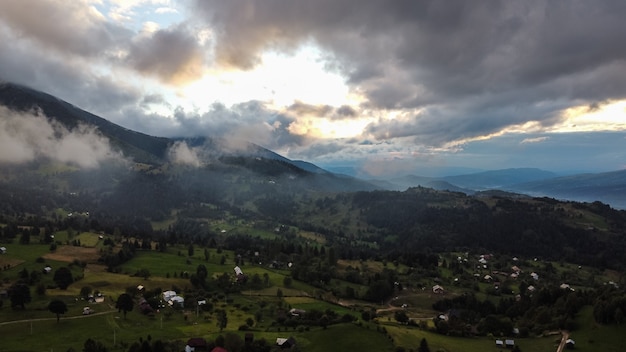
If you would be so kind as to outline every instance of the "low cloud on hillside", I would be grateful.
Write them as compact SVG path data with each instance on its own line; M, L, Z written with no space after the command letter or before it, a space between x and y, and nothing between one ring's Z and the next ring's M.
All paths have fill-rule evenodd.
M197 167L201 166L201 157L199 156L200 148L195 148L189 147L185 141L180 141L175 143L168 151L168 156L170 161L175 164L179 164Z
M123 160L122 155L112 149L108 139L102 136L92 127L80 126L70 131L63 126L47 118L38 112L18 112L0 105L0 164L19 164L33 161L40 158L75 165L82 168L98 168L104 161Z

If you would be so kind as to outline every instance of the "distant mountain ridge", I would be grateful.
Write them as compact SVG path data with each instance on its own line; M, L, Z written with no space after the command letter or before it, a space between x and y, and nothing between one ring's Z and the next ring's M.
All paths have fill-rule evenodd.
M439 177L429 177L412 175L388 180L365 180L353 177L355 170L351 168L335 168L330 171L308 162L299 160L291 160L265 148L249 143L247 147L236 151L221 150L220 141L207 137L183 138L169 138L152 136L124 128L48 94L20 85L5 82L0 84L0 104L17 111L27 111L39 108L48 118L54 119L69 129L85 124L96 126L101 133L108 138L112 146L122 151L124 155L139 163L158 165L168 162L168 152L177 142L184 142L191 147L200 147L219 156L229 155L228 164L251 168L260 167L267 173L268 169L275 168L269 174L289 173L295 170L324 178L311 183L322 189L344 190L348 191L381 189L386 190L402 190L418 186L470 194L490 190L497 190L569 200L592 202L597 200L621 209L626 209L626 170L594 174L583 174L563 177L549 171L533 168L517 168L487 171ZM259 158L276 162L271 165L245 161L246 158ZM236 160L231 157L241 157L245 160Z
M618 209L626 209L626 170L600 173L595 173L561 176L549 171L533 168L511 168L506 169L437 178L416 176L412 175L394 179L389 181L388 187L399 190L417 186L428 187L440 190L458 191L468 194L490 190L498 190L542 197L545 196L559 199L588 202L599 201L609 204Z
M517 192L524 193L531 195L547 195L555 198L573 200L578 201L591 202L598 200L611 205L616 208L621 209L626 209L626 170L620 170L609 172L566 176L528 182L507 186L506 189Z

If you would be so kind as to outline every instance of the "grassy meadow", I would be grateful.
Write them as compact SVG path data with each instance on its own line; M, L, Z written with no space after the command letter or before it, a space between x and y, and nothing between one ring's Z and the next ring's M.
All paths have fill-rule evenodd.
M257 290L245 289L239 294L209 295L212 309L206 310L164 308L152 316L141 314L136 308L125 317L115 309L115 301L120 294L141 284L148 290L159 288L163 290L176 289L183 293L192 286L186 275L194 273L199 265L204 265L213 277L233 272L236 255L230 250L206 249L196 246L192 256L188 256L188 246L169 246L165 252L138 250L134 257L122 265L117 273L108 272L98 261L103 240L99 234L58 232L55 236L56 242L63 243L79 240L80 246L60 245L53 252L47 244L3 244L8 251L0 257L2 289L7 289L22 271L41 272L45 265L54 270L62 266L69 266L76 281L65 290L54 288L53 273L41 274L41 283L48 288L42 296L31 287L32 300L25 310L11 309L9 299L0 308L0 330L3 336L12 336L0 345L0 351L81 350L86 337L102 342L112 351L126 351L134 341L149 338L183 342L192 337L203 337L209 340L228 332L243 337L245 332L252 332L255 339L265 339L271 344L279 337L294 336L301 351L309 352L336 351L395 351L399 346L408 351L417 349L422 338L427 340L431 351L450 352L498 351L492 337L461 338L437 334L429 330L433 326L432 317L438 314L431 306L443 297L453 297L468 289L450 284L455 277L450 270L441 267L441 279L446 281L446 294L433 294L429 286L414 285L403 290L389 301L378 305L356 300L338 300L322 289L294 280L284 286L290 271L250 262L239 265L248 276L258 275L263 280L268 279L268 284ZM626 326L603 326L594 322L591 307L585 307L576 318L579 329L571 333L578 351L619 351L626 342ZM275 308L333 311L339 316L350 314L356 318L355 322L334 324L326 327L287 327L276 325ZM552 263L557 276L571 279L573 283L598 282L616 278L618 273L603 272L569 263ZM349 267L363 271L382 272L385 268L395 270L401 275L407 275L408 268L378 261L355 261L339 260L337 270L345 270ZM515 340L522 351L555 352L561 335L545 337L520 338ZM426 321L427 330L398 323L393 314L404 305L408 316L415 321ZM68 311L57 324L55 315L48 311L47 306L51 299L60 299L66 303ZM89 303L79 296L84 286L103 294L106 300L101 303ZM333 278L329 286L340 291L349 286L361 294L368 288ZM227 311L228 321L227 328L221 332L217 325L216 308ZM372 321L362 321L361 311L377 310L377 317ZM476 295L482 299L490 299L485 292L490 284L480 283ZM317 242L324 242L313 233L303 233L304 237ZM87 316L81 315L84 306L90 306L95 313ZM133 275L144 268L151 274L146 278ZM245 331L238 330L251 319L255 323ZM545 264L530 262L527 267L538 269ZM255 235L271 237L275 234L258 231Z

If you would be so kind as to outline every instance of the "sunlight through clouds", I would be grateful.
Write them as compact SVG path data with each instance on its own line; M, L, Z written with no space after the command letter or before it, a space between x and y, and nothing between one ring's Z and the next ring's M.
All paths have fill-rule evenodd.
M596 131L622 131L626 130L626 100L622 100L605 103L598 106L578 106L567 109L563 112L564 122L560 125L553 126L552 132L573 132Z

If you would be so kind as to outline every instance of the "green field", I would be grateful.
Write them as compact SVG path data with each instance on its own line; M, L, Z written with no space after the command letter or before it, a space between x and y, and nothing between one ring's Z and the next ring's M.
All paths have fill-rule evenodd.
M619 352L624 351L626 347L626 325L613 325L607 326L598 324L594 320L592 307L584 307L577 315L576 321L580 328L570 333L570 338L576 342L575 345L577 351L590 351Z
M119 273L106 272L101 264L89 263L83 268L79 265L70 265L73 275L80 279L64 290L53 288L52 274L43 275L41 283L50 286L44 295L37 295L31 287L32 300L24 311L11 309L7 299L0 309L0 330L4 336L12 336L0 345L0 351L67 350L71 348L80 351L86 338L90 337L107 345L110 351L127 351L130 344L149 335L153 338L183 343L190 337L202 337L211 340L221 334L232 333L243 338L245 332L237 329L248 324L246 320L253 319L253 325L247 331L252 332L255 339L265 339L270 345L278 338L294 337L301 351L394 351L398 346L408 351L417 349L421 340L426 339L432 351L447 352L497 351L493 337L484 336L469 338L446 336L429 331L433 326L432 317L439 313L432 310L432 305L440 299L453 297L464 292L464 288L446 284L446 294L433 294L430 288L412 287L399 292L388 302L378 305L355 300L342 302L343 306L333 303L337 301L328 291L294 280L288 288L283 284L290 271L249 263L240 266L249 277L256 275L270 280L267 286L258 290L246 289L240 293L226 295L210 292L211 309L204 311L191 307L183 310L166 307L152 317L140 314L137 309L129 312L126 320L114 307L117 297L129 289L142 285L147 289L176 290L183 294L193 289L189 280L181 274L194 274L198 266L203 264L214 278L225 272L233 274L234 252L208 249L209 259L205 259L204 248L196 247L193 256L189 258L186 246L169 246L166 253L139 250L134 257L122 265ZM578 314L576 322L579 328L570 335L576 342L576 350L618 352L626 342L626 326L603 326L594 322L591 307L587 306ZM2 286L5 290L21 271L40 271L47 264L54 269L73 263L42 258L50 253L49 245L32 244L28 245L6 244L7 252L0 257ZM355 322L330 325L325 328L299 325L290 327L275 324L275 310L295 308L306 310L333 311L339 316L350 314L357 318ZM561 335L552 335L547 337L515 338L516 344L522 351L555 352ZM67 259L72 260L71 253L78 255L89 247L97 247L100 241L97 234L84 232L75 236L81 240L81 247L59 246L59 251L68 254ZM412 320L427 322L427 330L400 324L394 320L394 312L407 303L406 313ZM552 263L560 276L578 273L586 277L592 274L592 270L565 263ZM69 309L58 324L46 307L51 299L62 299ZM341 261L341 268L351 266L376 272L382 271L386 264L374 261ZM89 303L79 296L80 289L87 286L105 296L104 303ZM217 328L215 309L224 309L228 317L228 327L222 332ZM378 310L378 317L369 322L361 321L361 311ZM329 286L342 289L345 285L358 286L334 278ZM132 275L140 269L149 269L151 274L147 279ZM82 308L89 305L96 314L83 317ZM453 276L445 269L441 277L449 283ZM404 272L407 268L387 264L388 268ZM595 279L604 280L614 274L604 273ZM485 292L475 292L478 298L489 299ZM226 259L225 264L219 264L223 255ZM282 298L277 295L278 290L282 291ZM489 285L479 286L482 291Z

